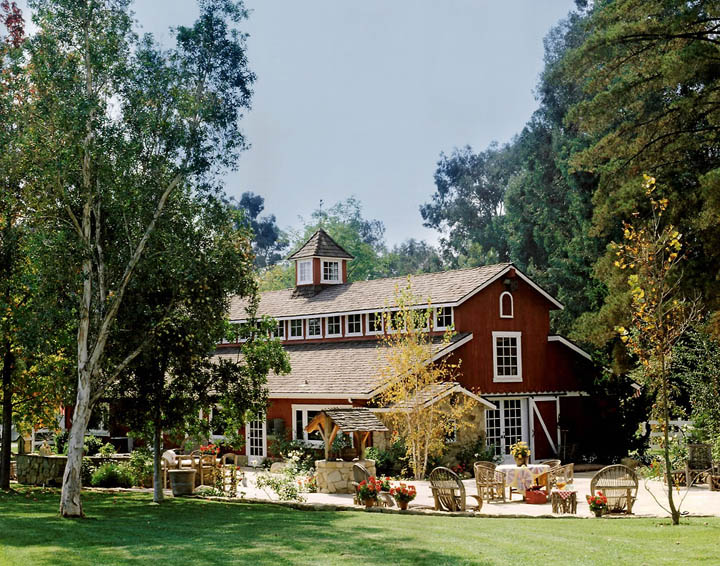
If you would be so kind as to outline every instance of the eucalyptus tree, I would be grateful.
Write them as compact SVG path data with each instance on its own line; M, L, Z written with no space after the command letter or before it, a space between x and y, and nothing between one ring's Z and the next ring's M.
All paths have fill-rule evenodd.
M248 15L241 3L228 0L199 0L200 16L193 26L175 29L176 46L163 51L150 36L137 39L128 0L31 0L37 32L30 42L30 77L34 90L34 170L31 180L40 212L58 232L69 233L64 246L47 250L58 258L57 264L75 277L77 342L77 390L60 506L62 516L82 516L80 472L84 434L93 408L112 382L137 359L162 323L127 334L119 317L141 270L146 273L162 259L152 255L157 227L174 195L182 189L197 195L214 195L220 190L216 178L224 168L233 166L245 143L237 121L249 106L254 75L248 70L244 36L233 27Z

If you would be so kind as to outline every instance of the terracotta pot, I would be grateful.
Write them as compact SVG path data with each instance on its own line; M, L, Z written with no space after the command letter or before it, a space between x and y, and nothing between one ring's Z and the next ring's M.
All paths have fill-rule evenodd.
M518 467L525 466L527 465L529 460L529 456L516 456L515 459L516 464Z
M369 498L371 499L367 499L363 500L363 502L366 508L368 509L375 506L377 504L377 500L375 499Z
M595 517L602 517L603 513L604 515L604 510L602 509L594 509L593 511L595 515Z
M407 501L400 501L399 500L398 505L401 511L403 511L407 510L409 502Z

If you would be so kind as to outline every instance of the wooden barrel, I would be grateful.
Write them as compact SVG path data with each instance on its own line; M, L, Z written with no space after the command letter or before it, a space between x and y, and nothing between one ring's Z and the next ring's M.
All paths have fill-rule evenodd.
M174 496L192 495L194 488L194 479L196 472L194 469L178 469L174 470L168 470L170 477L171 489Z

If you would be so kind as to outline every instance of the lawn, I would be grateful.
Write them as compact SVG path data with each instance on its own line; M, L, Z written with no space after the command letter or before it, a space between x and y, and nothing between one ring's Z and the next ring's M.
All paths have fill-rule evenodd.
M160 506L152 505L147 494L84 493L85 520L63 520L57 514L59 495L56 490L22 489L15 493L0 493L0 566L68 565L177 564L188 565L241 564L264 565L300 564L353 566L373 564L414 565L491 565L512 564L635 565L719 564L720 519L688 519L680 527L671 527L665 519L494 519L384 514L356 512L301 511L278 506L207 501L195 499L172 499Z

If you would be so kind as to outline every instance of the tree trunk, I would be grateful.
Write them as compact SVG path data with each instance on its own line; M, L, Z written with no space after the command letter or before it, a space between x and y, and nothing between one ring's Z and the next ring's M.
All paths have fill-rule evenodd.
M153 456L153 482L154 486L153 495L153 500L156 504L162 502L164 498L163 490L162 461L161 463L162 445L162 432L158 421L157 420L154 429Z
M10 468L12 433L12 372L14 368L15 358L10 342L6 339L3 358L2 385L3 400L2 423L2 445L0 453L0 489L5 490L9 490L10 486Z
M78 383L78 390L68 442L67 462L63 479L60 507L60 514L64 517L83 517L81 498L81 471L84 443L84 438L91 412L90 399L90 376L88 371L81 371Z
M673 497L673 486L672 465L670 459L669 434L670 419L669 406L669 395L668 378L665 369L665 363L664 356L661 356L662 386L663 407L662 405L663 415L664 439L664 455L666 474L668 485L668 502L671 513L673 525L678 525L680 521L680 511L676 508ZM686 478L686 482L689 487L689 478Z

